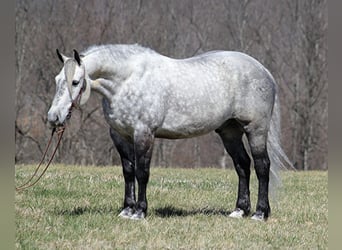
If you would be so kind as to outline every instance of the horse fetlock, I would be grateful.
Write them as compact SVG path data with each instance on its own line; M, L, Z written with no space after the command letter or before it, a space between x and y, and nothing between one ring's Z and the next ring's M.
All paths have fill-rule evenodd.
M129 207L124 208L121 212L120 211L119 217L126 218L131 218L133 216L134 212L133 208Z
M252 216L251 218L252 220L261 221L266 221L268 217L268 214L267 217L265 213L260 211L256 211Z
M136 206L136 202L134 196L133 198L129 197L125 197L124 202L124 207L128 207L133 208Z
M262 206L260 205L257 206L257 209L255 213L253 214L252 219L254 219L258 220L259 217L259 220L263 220L265 221L270 216L271 212L271 211L270 207L268 203L266 203L266 204Z
M245 212L241 209L240 208L236 208L234 211L229 214L229 217L236 218L242 218L246 216Z
M244 211L244 213L246 216L250 214L251 206L249 195L248 193L247 195L245 195L238 197L238 199L236 205L236 209L239 209Z
M145 214L147 211L147 201L138 201L136 207L136 211L143 211Z
M145 211L141 209L135 209L130 207L126 207L120 212L119 217L126 219L138 220L143 219L146 217L146 211Z
M141 210L137 210L130 218L130 219L135 220L140 220L145 218L146 216L145 212L144 212Z

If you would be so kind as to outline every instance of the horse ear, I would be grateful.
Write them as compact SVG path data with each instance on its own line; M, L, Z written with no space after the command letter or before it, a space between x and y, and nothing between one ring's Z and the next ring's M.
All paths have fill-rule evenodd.
M58 49L56 49L56 54L57 52L58 57L63 64L66 60L67 58L67 57L60 53Z
M81 63L81 60L78 52L74 49L73 52L74 50L74 57L80 67Z

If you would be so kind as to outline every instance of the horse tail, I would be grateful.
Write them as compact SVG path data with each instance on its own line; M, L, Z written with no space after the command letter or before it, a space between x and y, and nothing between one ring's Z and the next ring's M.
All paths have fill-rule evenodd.
M281 185L280 169L294 169L293 165L283 150L281 146L280 138L281 132L281 120L280 105L277 93L275 96L275 100L269 129L268 136L267 144L268 152L270 160L270 192L274 194L277 187Z

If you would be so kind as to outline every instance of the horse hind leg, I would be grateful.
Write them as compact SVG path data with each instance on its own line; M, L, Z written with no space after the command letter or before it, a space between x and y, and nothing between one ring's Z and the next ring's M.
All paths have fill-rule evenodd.
M253 214L252 219L264 221L268 218L271 212L268 195L269 189L269 182L270 162L267 150L267 130L260 128L247 133L247 137L249 142L250 147L252 156L254 161L254 166L258 180L259 184L258 185L258 198L256 208L256 212Z
M250 180L250 167L251 161L249 156L246 151L243 143L242 138L244 132L240 124L233 120L227 123L224 127L217 130L216 131L222 139L224 146L226 150L233 160L235 169L238 175L239 180L238 189L238 195L236 203L235 209L229 216L231 217L240 218L249 214L251 209L249 184Z

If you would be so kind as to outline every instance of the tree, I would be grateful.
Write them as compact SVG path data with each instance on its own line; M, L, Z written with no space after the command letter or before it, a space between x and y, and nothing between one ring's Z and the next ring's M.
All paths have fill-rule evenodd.
M290 69L292 73L286 75L288 81L293 83L284 85L289 87L288 92L293 97L293 102L289 102L289 108L291 112L292 142L292 157L298 168L306 170L312 168L316 164L323 165L326 160L327 146L327 50L327 11L326 1L319 0L311 1L298 1L287 1L289 13L288 20L290 30L288 34L290 38L288 42L290 49L284 61Z
M296 162L299 169L326 168L327 149L327 3L322 0L288 0L284 1L260 0L242 0L186 1L178 0L161 2L157 0L144 1L138 0L99 1L91 0L60 1L18 0L16 8L16 121L16 163L38 162L49 133L46 115L53 97L55 87L54 78L62 67L55 54L56 47L69 56L74 48L80 51L93 44L120 43L139 43L170 57L179 58L189 57L206 51L220 49L242 51L256 58L268 68L278 83L282 110L283 144L291 159ZM56 159L71 164L90 164L99 165L120 164L120 160L108 134L108 126L103 118L100 96L94 94L80 112L74 112ZM209 166L230 167L232 166L217 135L214 132L203 137L184 140L157 140L154 149L153 164L160 166L179 166L186 167Z

